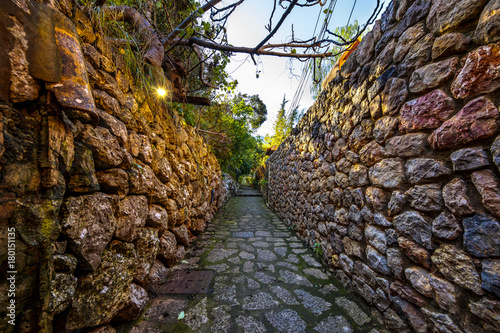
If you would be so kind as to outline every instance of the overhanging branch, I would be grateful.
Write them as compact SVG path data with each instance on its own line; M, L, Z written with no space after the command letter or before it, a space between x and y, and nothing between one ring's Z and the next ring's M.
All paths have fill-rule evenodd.
M169 44L176 39L182 30L183 30L191 23L197 18L199 17L199 15L205 12L209 9L213 7L222 1L223 0L211 0L203 6L200 9L193 13L189 16L179 25L169 34L164 42L165 43Z
M225 52L244 53L252 55L263 55L283 57L294 58L320 58L329 57L337 54L331 52L327 52L316 54L300 54L284 52L268 51L265 49L274 46L270 44L258 50L253 49L255 48L244 47L240 47L228 45L219 44L209 41L203 40L196 37L192 37L187 40L180 41L179 45L189 46L196 45L216 50ZM281 43L276 45L282 45Z

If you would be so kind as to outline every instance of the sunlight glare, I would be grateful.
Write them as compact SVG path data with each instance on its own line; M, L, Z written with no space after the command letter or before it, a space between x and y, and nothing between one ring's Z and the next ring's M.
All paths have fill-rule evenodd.
M163 88L157 88L157 91L156 91L158 95L158 96L163 97L167 94L166 90Z

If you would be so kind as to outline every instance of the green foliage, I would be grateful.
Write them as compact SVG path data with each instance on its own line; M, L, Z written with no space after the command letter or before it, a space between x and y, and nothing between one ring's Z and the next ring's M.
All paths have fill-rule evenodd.
M321 243L316 242L313 247L313 250L315 254L318 258L322 257L323 253L321 246Z
M128 23L109 20L100 7L95 7L94 0L77 0L81 6L85 6L92 16L93 24L97 31L103 31L105 36L129 42L118 45L116 52L135 79L137 87L146 92L151 93L158 85L158 76L142 58L149 48L149 40L142 40L140 34L133 29ZM123 5L135 8L149 21L160 40L167 36L186 18L199 10L201 6L199 2L191 0L164 0L160 1L142 0L108 0L105 6ZM167 57L182 65L186 70L187 76L181 78L183 86L188 93L204 97L212 98L214 93L211 89L203 84L199 78L200 60L191 47L178 45L169 50L167 46L166 53ZM227 53L216 51L206 52L200 48L199 52L204 60L203 73L204 80L214 86L223 88L231 83L225 68L230 60ZM198 13L198 18L179 33L180 37L201 36L211 39L221 38L222 27L218 23L203 19L202 13Z
M313 96L317 97L321 92L321 83L328 75L341 56L346 47L344 45L343 47L334 45L330 51L334 54L340 53L338 55L324 59L320 58L313 59L311 63L312 68L314 75L313 81L310 87L310 91ZM349 40L356 36L360 27L358 22L356 19L352 24L341 27L336 28L334 32L336 34L342 36L345 40Z
M267 110L266 106L262 101L258 95L249 96L245 94L238 93L236 96L234 96L231 102L232 106L232 111L234 119L242 120L250 125L250 129L253 130L259 128L266 119L267 115Z
M260 164L265 152L262 146L262 139L253 136L254 131L267 119L267 108L258 95L249 96L245 94L239 94L219 96L210 107L196 107L183 105L179 109L186 122L199 130L199 133L203 135L212 148L221 166L222 170L230 174L237 180L243 175L250 174L254 168ZM232 88L227 90L232 92L236 84L232 84Z

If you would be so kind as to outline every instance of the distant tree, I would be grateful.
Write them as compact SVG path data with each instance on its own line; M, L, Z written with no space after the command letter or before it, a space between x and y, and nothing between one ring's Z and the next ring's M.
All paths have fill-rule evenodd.
M233 95L229 91L227 95L223 95L208 107L196 107L188 105L182 105L184 119L189 119L190 123L209 143L221 166L222 170L230 174L236 179L243 175L249 174L254 167L258 166L265 153L262 147L262 140L253 136L254 131L267 119L267 108L258 95L249 96L241 93Z
M245 120L252 130L258 129L267 118L267 110L266 106L260 98L259 95L255 95L249 96L245 94L238 93L237 95L233 97L232 103L232 111L235 117L235 118Z
M284 95L282 103L273 127L274 132L272 136L266 136L265 141L269 146L280 145L289 134L290 134L293 127L299 116L298 107L294 109L287 115L285 109L288 102Z

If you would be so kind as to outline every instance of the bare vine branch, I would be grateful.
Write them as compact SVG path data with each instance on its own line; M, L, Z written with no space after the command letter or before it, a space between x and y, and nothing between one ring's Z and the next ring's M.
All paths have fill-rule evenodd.
M199 78L202 83L203 84L208 87L210 87L216 89L217 87L207 82L206 81L203 76L204 66L205 58L204 60L201 54L201 52L197 46L193 45L193 50L194 52L197 56L200 61L199 64Z
M255 49L255 51L259 50L271 37L276 33L283 23L286 18L291 12L295 5L297 4L298 0L292 0L292 2L284 13L275 27L254 49Z

